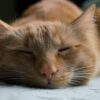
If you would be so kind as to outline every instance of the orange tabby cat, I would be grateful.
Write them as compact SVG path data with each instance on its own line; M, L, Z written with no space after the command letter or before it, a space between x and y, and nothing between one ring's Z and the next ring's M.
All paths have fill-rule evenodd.
M30 7L22 16L22 17L11 24L11 26L1 21L0 24L0 81L13 84L19 84L36 87L49 88L60 88L68 86L73 86L86 84L88 81L98 73L100 68L99 65L99 39L98 34L94 20L95 7L94 5L89 8L86 12L81 15L82 11L73 4L71 2L63 0L47 0L39 3Z
M96 23L97 21L97 26L100 33L100 8L97 8L95 14L97 20Z

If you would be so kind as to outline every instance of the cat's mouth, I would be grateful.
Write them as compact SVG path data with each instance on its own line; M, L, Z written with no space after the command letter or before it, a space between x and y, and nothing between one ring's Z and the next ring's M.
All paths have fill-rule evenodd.
M55 89L62 88L63 87L61 83L60 85L58 81L58 83L56 83L52 80L46 80L46 81L42 83L42 81L40 85L40 83L38 84L34 84L32 87L43 89Z
M69 79L68 81L69 73L64 73L64 71L62 75L61 72L59 75L59 73L50 79L44 79L44 80L43 82L41 78L41 83L40 81L37 87L39 88L52 89L62 88L67 86L68 84Z
M47 81L47 83L43 85L34 85L35 88L46 89L55 89L56 87L49 81Z
M47 80L46 84L41 86L39 86L39 88L50 89L55 89L56 88L52 82L51 80Z
M42 83L35 87L37 88L50 89L54 89L65 88L68 84L68 80L64 79L66 80L62 80L59 78L60 79L47 80L46 79L46 83L45 81L42 85Z

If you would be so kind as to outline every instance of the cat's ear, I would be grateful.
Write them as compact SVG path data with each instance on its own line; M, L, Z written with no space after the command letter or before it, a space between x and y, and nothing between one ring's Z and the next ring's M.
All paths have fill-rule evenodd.
M12 29L12 27L6 23L1 20L0 21L0 32L4 32Z
M95 4L94 4L90 6L83 14L72 23L73 28L80 33L83 33L88 30L94 28L95 24L95 21L94 16L96 8Z

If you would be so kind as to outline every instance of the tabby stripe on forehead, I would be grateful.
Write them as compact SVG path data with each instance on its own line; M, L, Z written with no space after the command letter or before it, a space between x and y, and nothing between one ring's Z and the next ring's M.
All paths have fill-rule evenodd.
M38 31L40 32L38 33L40 37L39 38L40 38L40 40L43 40L39 42L42 42L40 43L45 49L49 49L51 47L52 43L51 44L52 40L49 34L50 34L48 28L44 25L43 26L39 26L39 28ZM39 30L40 29L40 30Z

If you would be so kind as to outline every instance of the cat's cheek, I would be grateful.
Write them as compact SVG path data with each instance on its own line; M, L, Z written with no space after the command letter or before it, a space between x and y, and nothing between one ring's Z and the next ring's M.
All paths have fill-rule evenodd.
M60 70L57 75L56 75L52 78L50 86L54 88L62 88L67 87L70 79L69 80L70 74L70 72L68 70L64 69L65 70Z
M65 64L70 67L71 66L76 65L77 61L78 57L79 59L79 54L78 53L70 52L66 53L66 52L62 54L59 54L59 57L63 60L64 64Z

